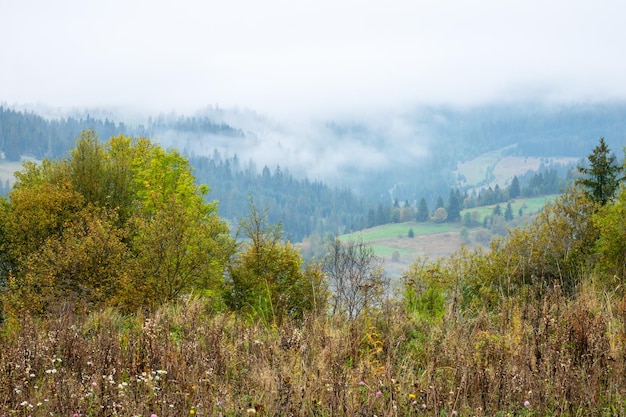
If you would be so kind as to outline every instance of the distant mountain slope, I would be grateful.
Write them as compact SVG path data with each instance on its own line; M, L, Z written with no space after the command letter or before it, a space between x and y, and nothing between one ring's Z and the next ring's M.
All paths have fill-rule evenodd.
M250 194L263 207L269 207L272 220L284 222L288 233L295 241L312 232L338 233L363 227L368 212L377 207L389 207L396 200L416 206L423 197L432 209L439 196L446 197L452 189L470 190L475 187L506 187L511 175L518 175L521 181L533 181L535 171L550 170L549 177L565 173L556 162L572 162L587 156L602 135L620 158L626 139L626 102L608 102L562 105L497 103L473 108L456 108L443 106L414 108L394 113L342 116L330 120L276 121L248 110L209 108L190 116L173 114L147 117L132 125L89 117L86 109L81 116L45 118L31 112L0 107L0 148L6 161L17 161L21 158L61 157L71 148L82 130L94 128L103 140L120 133L147 136L167 147L174 147L189 155L199 180L212 186L211 198L221 199L221 214L236 222L245 212Z
M18 111L0 105L0 150L7 161L18 161L25 156L37 159L61 157L74 146L76 140L84 129L94 129L102 139L121 133L129 132L124 123L118 123L108 120L100 120L89 117L77 118L72 117L53 119L46 119L39 115L28 111Z

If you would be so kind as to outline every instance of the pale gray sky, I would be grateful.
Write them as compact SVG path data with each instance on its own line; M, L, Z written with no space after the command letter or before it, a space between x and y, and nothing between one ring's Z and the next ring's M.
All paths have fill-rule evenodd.
M247 107L268 114L280 115L388 109L408 104L447 102L469 104L496 99L516 100L530 98L576 100L626 98L626 1L533 0L497 1L467 0L262 0L164 0L0 0L0 102L11 104L45 103L54 106L132 106L150 110L188 112L210 105Z

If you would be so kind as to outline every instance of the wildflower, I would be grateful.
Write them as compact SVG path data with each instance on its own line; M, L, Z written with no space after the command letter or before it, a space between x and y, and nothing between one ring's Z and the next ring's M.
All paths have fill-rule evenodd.
M155 414L151 414L151 417L157 417L157 415Z
M411 393L408 395L410 400L414 400L416 399L416 395L412 393Z
M250 409L247 409L247 413L249 416L257 414L256 413L256 409L252 408L248 408Z
M196 413L194 409L190 409L189 414L191 415L195 415L195 413Z
M366 386L366 383L363 381L359 381L358 385L362 386Z
M523 404L524 406L525 407L530 407L531 404L530 403L527 399L526 402L525 400Z
M380 391L378 391L375 393L375 397L378 398L382 395L382 392Z

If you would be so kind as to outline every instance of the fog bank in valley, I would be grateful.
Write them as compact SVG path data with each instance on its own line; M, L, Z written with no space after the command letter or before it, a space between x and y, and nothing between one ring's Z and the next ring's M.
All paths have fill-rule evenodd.
M244 165L252 161L259 171L266 165L272 172L277 166L300 178L305 177L341 187L352 187L366 181L368 176L390 171L395 167L417 164L429 155L429 139L427 128L403 115L378 114L370 117L358 116L339 118L328 121L319 119L310 121L292 120L278 122L250 111L208 109L198 113L198 117L206 116L217 123L225 123L241 129L238 135L225 135L169 130L154 130L154 138L164 146L176 148L190 155L202 155L212 157L216 151L223 156L237 156Z

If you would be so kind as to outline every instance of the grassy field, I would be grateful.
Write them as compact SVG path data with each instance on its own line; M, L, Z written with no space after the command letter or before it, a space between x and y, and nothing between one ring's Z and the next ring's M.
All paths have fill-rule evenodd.
M511 202L514 216L518 216L519 209L522 208L523 214L535 214L545 206L545 204L553 200L557 195L548 195L550 196L545 196L530 198L520 198ZM487 215L491 215L496 205L494 203L493 205L485 206L462 210L460 214L462 219L466 212L478 212L481 220ZM499 203L503 213L506 209L507 203Z
M457 231L462 228L462 224L458 223L452 224L448 223L416 222L404 222L387 224L340 236L340 239L351 240L355 240L361 238L365 243L369 243L389 239L402 238L407 237L410 229L413 229L415 236L448 232ZM530 198L519 198L512 202L512 207L515 217L521 207L525 214L535 214L549 202L555 199L556 195L545 196ZM461 211L461 218L467 212L478 212L481 219L485 216L492 214L495 204L493 205L485 206L468 209ZM500 203L503 213L506 208L506 203Z
M357 232L340 236L341 240L360 240L372 247L376 255L384 259L392 270L392 275L401 274L403 268L408 267L414 258L419 256L433 258L450 255L459 249L462 243L460 239L460 232L464 225L460 222L452 224L446 223L433 223L403 222L383 225ZM529 198L519 198L512 202L512 208L516 218L521 207L525 215L534 215L547 203L555 199L556 195ZM461 211L462 218L468 212L478 212L481 221L488 215L492 214L495 204ZM392 266L390 261L394 253L400 256L400 261L395 261ZM409 238L408 233L411 228L414 233L414 238ZM501 203L502 212L506 209L506 203ZM470 235L477 229L473 228Z
M210 303L195 297L173 305L165 305L154 311L125 316L111 309L80 316L63 309L46 319L27 317L0 325L0 415L41 417L50 416L286 416L477 416L626 416L626 385L622 384L626 374L624 300L612 293L597 293L588 286L582 286L578 296L568 299L556 289L543 297L512 299L503 302L488 315L461 311L452 299L440 308L447 313L441 317L428 314L426 308L404 310L399 300L349 321L339 316L314 315L300 323L288 322L277 328L225 313L214 313Z
M483 187L494 186L498 184L502 187L508 185L514 176L521 176L530 171L538 171L542 165L549 167L556 165L565 166L576 163L579 158L563 157L554 157L553 158L514 156L510 155L517 145L513 145L494 150L483 154L471 160L458 163L457 168L453 173L464 180L458 182L458 186L472 186Z
M360 238L366 243L374 242L382 240L408 237L408 231L412 228L415 235L419 235L439 233L452 231L460 229L458 225L445 223L431 223L405 222L403 223L396 223L384 225L349 234L342 235L339 239L352 240L356 240Z

